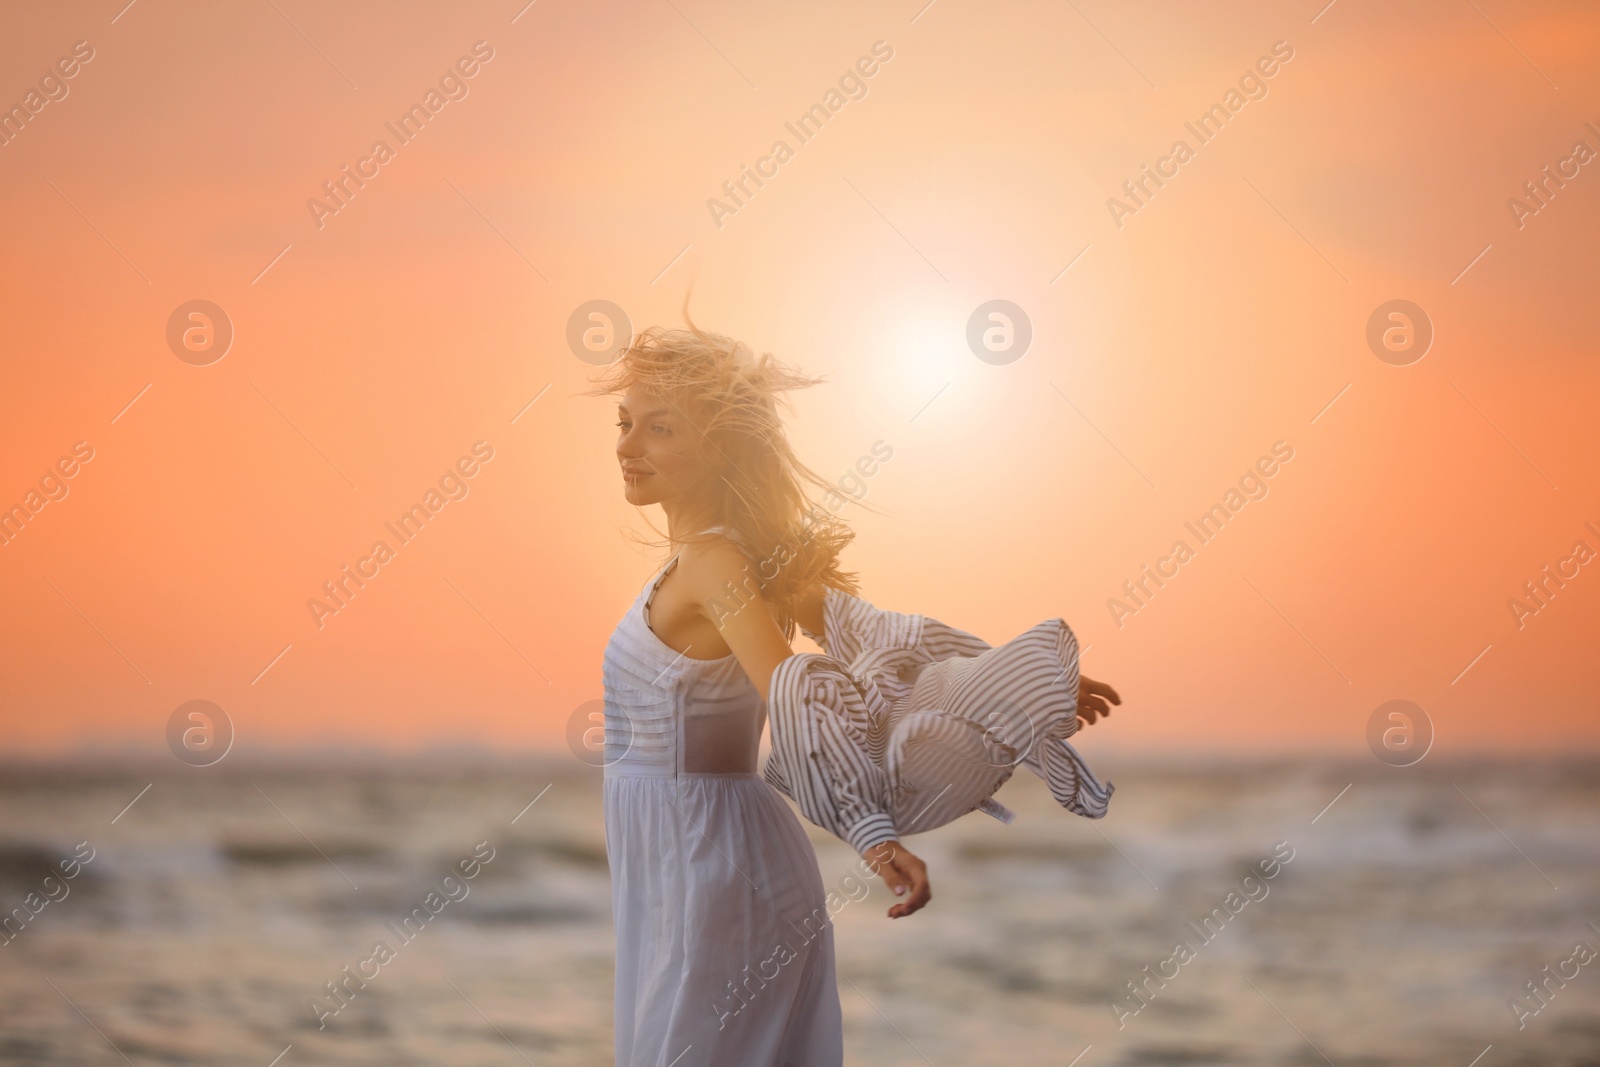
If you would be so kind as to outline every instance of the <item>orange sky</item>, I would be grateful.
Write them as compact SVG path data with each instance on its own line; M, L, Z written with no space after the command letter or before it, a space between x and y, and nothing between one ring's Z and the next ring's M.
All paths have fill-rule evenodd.
M1581 541L1600 552L1594 294L1600 275L1600 165L1586 164L1519 226L1507 200L1600 136L1600 14L1588 5L1239 3L1204 11L1155 4L831 5L773 9L714 3L369 5L332 11L297 0L239 7L118 1L13 12L0 47L0 105L53 95L0 150L5 221L0 507L19 505L81 440L94 452L0 551L0 720L8 752L126 743L159 751L169 713L191 698L221 704L246 745L558 744L571 709L599 695L603 644L656 563L620 533L644 522L622 499L610 402L580 396L594 370L566 348L567 317L589 299L620 303L637 326L678 320L686 290L697 321L830 379L796 398L795 446L819 472L840 475L880 440L895 454L867 484L883 516L846 509L860 535L845 558L877 605L933 615L998 642L1060 614L1089 646L1084 669L1122 689L1126 708L1092 733L1101 750L1297 747L1360 753L1372 709L1404 697L1430 713L1440 752L1592 748L1600 741L1600 562L1590 562L1520 627L1507 602ZM306 605L481 440L494 456L320 629ZM1394 367L1367 348L1368 316L1394 298L1422 306L1436 334L1420 362ZM965 347L967 317L991 298L1022 306L1034 333L1022 359L993 366ZM168 349L168 317L196 298L224 308L236 336L223 359L195 367ZM1208 545L1184 530L1281 440L1294 453ZM786 129L881 40L892 54L805 144ZM1292 52L1207 144L1187 130L1279 42ZM1193 153L1119 228L1106 202L1182 138ZM382 139L393 153L320 228L307 202ZM1196 551L1137 613L1116 618L1107 603L1184 538ZM783 139L792 155L719 226L706 202ZM408 144L385 129L444 79L449 98ZM59 83L48 77L81 40L93 55Z

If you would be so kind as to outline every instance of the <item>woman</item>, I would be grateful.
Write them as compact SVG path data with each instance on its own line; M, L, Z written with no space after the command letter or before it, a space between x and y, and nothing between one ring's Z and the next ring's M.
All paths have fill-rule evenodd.
M854 535L836 521L808 519L804 483L833 488L797 460L786 439L776 405L781 391L818 384L724 336L688 330L647 329L619 356L592 393L620 394L617 451L629 503L661 505L676 552L641 592L612 635L605 654L606 742L605 816L617 942L615 1035L618 1067L826 1067L842 1063L841 1013L836 984L832 924L807 922L828 913L817 859L795 814L756 769L772 673L789 656L796 622L821 635L827 589L855 592L854 575L840 571L836 557ZM926 867L887 829L861 843L864 860L902 900L887 909L891 919L911 915L932 899ZM781 566L753 581L753 560L772 560L775 546L784 546ZM1110 711L1097 696L1083 702L1087 720Z

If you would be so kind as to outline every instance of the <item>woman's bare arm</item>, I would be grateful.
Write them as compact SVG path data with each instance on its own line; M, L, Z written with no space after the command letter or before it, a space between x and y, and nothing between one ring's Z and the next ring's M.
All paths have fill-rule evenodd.
M750 566L741 551L728 541L713 541L684 552L681 565L681 577L700 615L715 626L763 700L768 700L771 676L780 663L795 653L777 624L750 573Z
M712 544L702 547L692 558L685 553L684 578L704 617L718 627L722 637L764 701L770 699L771 679L778 665L794 654L756 588L747 588L745 598L731 611L721 601L727 588L738 588L737 583L747 572L747 565L740 551L730 544ZM898 918L919 911L932 897L925 863L896 839L869 848L862 854L896 895L905 898L888 909L889 918ZM826 592L820 584L808 594L805 608L797 607L797 618L815 633L822 633L822 599ZM805 615L814 608L815 628Z

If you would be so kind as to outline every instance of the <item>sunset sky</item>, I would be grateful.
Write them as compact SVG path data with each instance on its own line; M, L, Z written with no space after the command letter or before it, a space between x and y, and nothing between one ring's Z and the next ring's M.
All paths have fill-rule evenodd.
M615 401L581 395L598 370L567 347L568 318L589 300L617 303L637 329L683 316L828 380L794 396L793 444L820 474L839 478L880 441L894 453L865 484L879 514L844 508L858 536L843 558L875 605L934 616L999 644L1049 616L1066 618L1087 648L1083 670L1121 690L1124 707L1084 735L1085 752L1305 749L1359 755L1374 708L1410 699L1432 718L1438 756L1600 746L1600 454L1595 292L1600 281L1600 11L1579 2L1268 3L743 5L713 2L209 5L114 1L15 10L0 41L0 106L21 108L0 145L6 252L0 260L0 509L24 509L0 546L0 722L8 754L123 746L160 752L173 708L203 698L227 710L243 752L325 745L559 747L573 709L601 695L601 657L610 632L663 557L628 540L661 514L626 504L615 454ZM1033 337L1020 359L992 364L967 347L968 317L991 299L1023 308ZM1433 342L1415 363L1387 363L1367 344L1369 318L1396 299L1425 311ZM180 359L168 342L169 318L196 299L223 309L234 337L218 361ZM307 606L382 539L394 553L336 615ZM386 529L444 479L456 489L409 543ZM1252 494L1208 543L1187 529L1244 479ZM1142 604L1124 591L1183 540L1193 554ZM723 187L760 165L769 176L734 205ZM820 103L829 119L803 142L788 125ZM418 103L429 119L408 141L390 129ZM1203 143L1190 128L1216 104L1228 120ZM323 189L348 169L368 175L336 202ZM1169 176L1129 199L1146 166Z

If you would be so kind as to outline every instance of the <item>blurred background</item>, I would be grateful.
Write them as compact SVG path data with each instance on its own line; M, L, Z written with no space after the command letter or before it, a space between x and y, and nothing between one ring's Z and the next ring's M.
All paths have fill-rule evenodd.
M1594 292L1600 273L1600 13L1581 3L1305 3L829 4L782 11L708 2L212 5L117 1L8 11L0 41L0 322L0 731L0 1063L610 1063L612 945L591 709L608 634L666 554L639 541L665 524L622 499L612 400L581 395L628 334L684 316L828 380L792 398L791 439L805 462L838 484L857 538L844 555L873 604L937 617L999 644L1044 618L1063 616L1125 704L1078 746L1118 793L1102 823L1068 817L1029 775L1000 794L1022 817L1010 827L974 815L916 840L940 892L925 916L890 924L882 884L835 916L848 1062L893 1064L1600 1063L1600 943L1597 854L1600 516ZM310 1002L481 841L497 851L471 889L320 1030ZM1145 1004L1129 991L1281 841L1295 858ZM829 888L851 870L850 850L810 828Z

